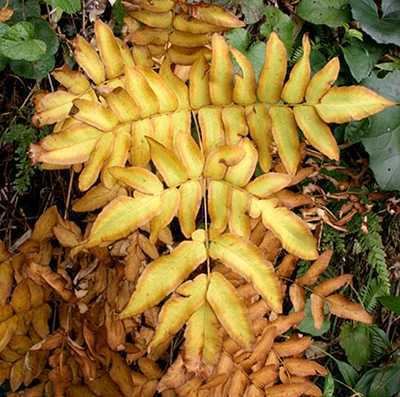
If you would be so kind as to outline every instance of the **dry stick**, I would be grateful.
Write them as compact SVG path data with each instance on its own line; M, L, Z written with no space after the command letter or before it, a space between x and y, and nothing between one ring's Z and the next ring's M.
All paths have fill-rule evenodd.
M70 174L68 190L67 197L64 214L64 219L66 220L68 217L68 212L70 204L71 199L72 185L73 187L74 171L72 167L70 170Z
M208 225L207 221L208 217L207 196L206 192L208 187L207 184L207 179L203 178L203 185L202 187L203 193L204 225L206 234L206 238L205 245L206 243L207 253L209 249L209 244ZM196 130L198 137L200 147L205 159L204 147L203 149L203 147L201 138L200 129L198 123L198 121L194 112L192 112L192 115L194 119L195 123ZM210 269L210 259L208 255L207 256L206 264L207 266L207 274L209 275L211 270Z

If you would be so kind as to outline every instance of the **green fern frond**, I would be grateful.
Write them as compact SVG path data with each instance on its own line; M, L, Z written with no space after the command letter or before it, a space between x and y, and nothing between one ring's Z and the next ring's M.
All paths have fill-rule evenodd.
M345 234L338 231L326 224L323 229L322 237L321 242L321 246L322 250L331 249L339 255L344 255L346 251L345 240Z
M372 279L365 285L361 287L360 294L361 300L364 306L367 311L373 311L378 304L378 298L386 294L385 290L385 286L377 279Z
M377 280L385 295L390 295L390 275L385 258L386 256L381 236L382 228L378 216L373 213L367 215L365 222L366 231L360 227L358 231L357 236L362 252L368 253L367 260L372 269L374 269L377 274Z
M301 45L297 47L292 49L292 51L290 55L290 63L293 64L294 64L302 57L303 53L303 49Z

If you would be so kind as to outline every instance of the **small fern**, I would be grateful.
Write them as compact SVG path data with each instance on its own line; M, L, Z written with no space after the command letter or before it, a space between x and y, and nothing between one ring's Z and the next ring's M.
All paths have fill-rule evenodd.
M303 49L301 45L300 45L297 47L292 49L292 51L290 55L290 64L295 64L303 55Z
M17 123L11 126L6 133L4 133L0 141L0 143L10 144L14 145L14 152L15 170L16 168L15 176L13 181L16 192L20 194L26 192L30 186L31 179L34 173L34 169L28 157L28 150L30 145L37 140L45 136L45 132L38 131L32 127Z
M332 249L336 253L339 255L344 255L346 251L345 240L345 234L341 233L330 226L329 225L325 225L323 230L321 242L321 248L324 250L328 249Z
M357 236L362 252L367 253L367 260L372 269L374 269L377 274L377 279L378 284L375 288L379 287L384 295L390 295L390 277L385 258L386 256L381 236L382 229L377 215L373 213L369 213L364 221L365 228L361 227L358 229ZM366 232L363 230L366 229Z
M367 284L361 287L360 294L362 303L366 310L371 311L375 309L378 304L378 298L386 294L386 286L378 279L372 279L367 282Z

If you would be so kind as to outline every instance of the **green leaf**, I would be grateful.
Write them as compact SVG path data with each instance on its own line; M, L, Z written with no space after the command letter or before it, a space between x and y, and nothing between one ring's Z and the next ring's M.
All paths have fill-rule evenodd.
M297 15L307 21L317 25L324 24L333 27L338 27L350 21L351 16L348 4L348 0L302 0L297 8Z
M369 118L369 125L363 135L362 142L370 157L370 166L380 187L385 190L400 190L400 108L397 106L388 109L374 116ZM363 81L363 84L376 91L380 94L396 101L400 102L400 88L398 82L400 78L400 71L395 71L387 74L382 80L375 76Z
M10 0L8 4L14 11L12 18L8 21L12 24L29 19L35 17L40 17L41 14L39 0ZM1 3L3 7L6 2L0 0L0 4Z
M16 41L10 40L0 39L0 51L3 55L7 55L9 59L15 60L36 61L41 58L46 51L46 45L43 41L39 40L33 39L22 41Z
M20 22L12 26L7 30L3 29L4 33L0 39L0 52L3 56L13 60L35 61L41 58L45 54L47 47L44 41L35 38L35 27L31 22L23 21L25 22Z
M371 384L369 392L367 397L391 397L400 392L400 364L396 364L394 365L390 365L378 371Z
M400 314L400 297L398 296L383 296L385 297L381 297L378 299L380 302L382 304L388 309L397 314Z
M359 22L363 30L379 43L400 45L400 14L398 1L382 1L382 18L378 14L378 10L374 0L349 0L352 8L352 14L355 20Z
M17 41L27 40L34 37L34 27L32 23L25 21L16 24L7 29L2 36L2 39Z
M229 32L225 36L230 45L242 52L249 59L253 66L257 79L259 75L263 66L264 61L265 49L265 43L258 41L250 45L251 37L246 29L241 28L239 29L234 29Z
M346 62L349 67L351 73L354 78L358 83L369 76L371 72L378 60L382 54L382 49L378 46L374 46L356 39L349 40L349 45L342 47L342 51Z
M10 29L10 28L7 24L3 23L0 23L0 37L4 36Z
M371 336L369 331L369 327L361 324L359 324L353 327L353 325L349 323L342 325L339 340L341 346L344 350L347 358L351 365L358 370L367 364L370 358L371 354ZM362 349L359 347L362 346Z
M0 72L4 70L8 63L9 59L5 57L1 54L0 55Z
M324 334L329 331L330 327L330 321L326 317L323 324L323 325L320 330L316 329L314 325L314 321L312 317L310 299L308 299L306 303L305 310L305 316L303 320L299 325L298 328L301 332L314 336L320 336Z
M59 42L56 34L52 28L50 27L49 23L44 20L40 18L33 18L29 21L34 25L34 38L41 40L46 43L47 49L46 56L53 55L57 52L59 46Z
M386 15L392 14L399 15L400 15L400 2L399 4L398 0L383 0L381 5L383 14Z
M246 29L242 28L236 28L238 29L233 29L225 34L225 37L227 40L231 45L232 46L240 51L245 54L246 53L249 46L250 45L251 37L249 33Z
M45 77L55 66L55 59L53 55L49 55L41 58L37 61L33 62L21 61L11 61L10 66L14 73L26 78L31 79L39 80Z
M337 364L339 371L341 374L344 380L347 385L352 386L356 383L359 376L356 370L349 364L343 361L336 359L335 358L335 363Z
M263 15L264 5L263 0L248 0L240 2L242 13L243 11L244 17L244 21L248 24L253 24L257 22L261 19Z
M55 8L59 8L68 14L72 14L81 10L81 4L80 0L45 0L45 2Z
M260 41L251 45L249 49L245 55L246 55L253 65L257 80L260 74L264 63L265 47L265 43L264 43Z
M272 6L265 7L264 15L266 16L266 20L260 27L260 33L264 36L268 38L272 32L276 32L284 43L289 53L291 51L295 37L294 36L295 25L291 18L277 8Z
M351 74L357 82L359 82L368 76L371 71L373 66L370 60L368 51L364 48L362 44L356 41L351 45L346 47L342 47L342 51L346 62L350 69Z
M381 369L375 368L364 373L357 383L354 387L355 390L361 393L362 396L369 396L368 392L369 392L372 383L376 375L379 371Z
M115 29L118 33L119 32L121 31L124 23L125 9L122 4L122 0L116 0L112 7L112 15L114 19L115 23Z
M325 377L323 393L323 397L334 397L335 386L334 379L331 373L329 372L328 376Z

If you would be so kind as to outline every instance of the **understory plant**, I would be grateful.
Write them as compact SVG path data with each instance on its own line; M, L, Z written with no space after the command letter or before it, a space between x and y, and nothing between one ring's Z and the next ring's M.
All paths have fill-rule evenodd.
M37 223L30 239L23 244L18 255L10 256L4 247L1 268L8 280L1 285L2 300L7 311L0 326L2 350L17 360L3 358L4 375L14 392L24 384L45 395L150 396L158 392L165 396L310 396L322 396L320 388L311 381L314 376L327 376L327 368L304 355L313 340L299 332L298 325L304 320L307 302L315 330L323 328L326 316L334 316L371 325L373 318L363 307L338 291L352 282L349 273L321 281L320 277L329 266L332 250L319 253L317 237L295 210L312 202L312 197L294 192L295 186L316 170L303 165L311 154L339 160L339 150L329 124L360 120L395 104L363 86L334 86L340 67L338 58L334 58L312 76L310 62L311 44L307 33L302 38L302 54L288 73L287 49L276 33L271 33L266 45L263 67L257 82L252 64L240 51L230 47L219 33L212 34L210 61L199 51L186 79L176 74L173 59L165 56L158 70L136 62L130 47L114 36L109 26L97 19L95 26L96 48L79 35L74 41L78 71L65 66L52 73L62 86L56 91L35 96L35 126L55 125L52 133L30 148L32 159L48 169L72 168L79 176L79 189L86 193L72 205L76 212L102 211L88 216L86 230L61 217L55 208L49 209ZM297 277L295 270L299 259L314 261L305 273ZM52 311L49 302L53 293L59 303ZM52 328L46 327L52 313L56 313ZM36 366L26 364L35 356Z

